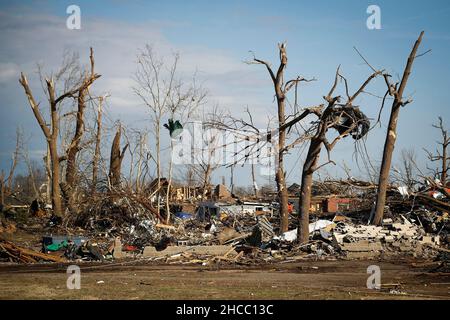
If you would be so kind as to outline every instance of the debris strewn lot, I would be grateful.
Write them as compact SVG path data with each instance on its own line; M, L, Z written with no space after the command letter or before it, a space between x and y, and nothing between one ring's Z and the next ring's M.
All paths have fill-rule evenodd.
M185 298L184 294L200 283L202 288L188 298L350 298L448 298L449 283L448 214L423 201L411 206L410 199L394 192L389 200L396 213L388 213L380 226L368 225L370 211L353 210L319 213L311 218L309 243L297 243L296 218L290 221L290 230L280 234L276 204L244 202L198 203L195 211L175 214L169 224L163 223L146 204L134 197L116 195L113 202L103 198L97 211L65 223L54 223L51 216L30 217L25 224L10 218L3 220L0 244L0 280L5 284L0 295L4 298L16 297L37 298L40 285L49 299L65 290L66 268L70 263L82 267L84 293L63 293L69 298ZM370 264L380 266L382 275L382 288L373 292L366 287L367 268ZM105 296L111 286L123 288L123 292L110 296ZM147 283L159 289L151 292L143 289ZM177 276L181 277L180 288L176 284ZM332 202L350 204L352 201L336 201ZM14 273L14 278L9 280L7 275ZM21 264L33 265L24 269ZM31 278L33 285L26 285ZM264 210L255 209L266 206Z

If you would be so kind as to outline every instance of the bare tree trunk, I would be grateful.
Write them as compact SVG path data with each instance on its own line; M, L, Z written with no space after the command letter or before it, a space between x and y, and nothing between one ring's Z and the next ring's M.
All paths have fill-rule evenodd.
M83 134L84 128L84 124L85 94L84 90L79 90L77 100L78 109L76 115L76 126L74 135L70 144L66 152L66 170L65 181L61 183L61 188L63 192L64 199L66 207L69 209L70 213L75 214L77 211L75 204L76 191L77 179L77 166L76 159L77 155L80 150L80 142Z
M102 111L103 97L99 97L99 103L97 117L97 128L95 144L95 148L93 160L92 184L92 193L94 194L96 193L96 189L98 177L98 168L100 156L101 131L102 129Z
M46 193L46 201L47 203L51 203L51 187L52 183L51 162L50 149L47 143L47 148L45 160L45 166L47 178Z
M288 209L288 194L286 186L284 167L283 156L284 155L280 154L278 163L278 167L276 175L276 179L278 192L278 196L280 207L280 220L281 218L280 231L282 233L287 231L289 222L288 221L289 216Z
M172 158L173 142L171 138L170 140L170 157L169 164L168 181L166 197L166 224L169 224L170 222L170 206L169 201L170 203L170 198L172 179L172 171L173 167Z
M81 150L80 143L84 133L84 113L86 105L86 97L90 86L86 84L79 89L77 99L76 127L74 135L70 144L66 152L66 171L65 182L62 183L61 187L63 191L65 203L71 213L75 213L78 211L75 204L77 180L77 164L76 159L79 151ZM90 79L95 79L93 50L91 46L90 51L90 65L91 63L90 75L84 79L84 84L92 80Z
M230 188L232 195L234 192L234 166L229 167L231 168L231 171L230 176L231 174L230 181Z
M299 205L299 219L298 240L300 243L304 243L308 242L309 238L309 213L311 202L311 191L313 180L313 174L317 168L317 164L320 156L321 148L322 141L318 138L312 138L310 145L303 169L302 174L302 180L300 192Z
M437 161L441 161L441 170L440 173L438 168L434 174L435 177L439 176L441 182L443 187L445 188L447 184L447 171L449 170L448 163L450 158L448 155L447 149L450 144L450 138L448 135L448 131L445 129L442 117L438 116L439 122L432 126L437 129L441 131L442 138L442 142L436 142L441 146L442 150L441 153L438 151L434 154L425 149L425 151L428 155L429 160L433 162Z
M0 174L0 204L1 208L0 213L4 208L5 203L4 198L5 193L4 190L4 179L5 175L3 169Z
M85 97L85 93L80 90L78 94L77 100L78 104L78 108L76 116L76 126L74 135L67 151L66 178L66 183L70 186L68 187L74 188L76 183L76 171L77 167L76 162L76 157L80 149L80 143L83 133L84 121Z
M31 164L28 153L29 152L25 150L23 151L24 155L24 159L28 169L29 175L31 179L31 182L35 198L39 198L39 192L37 187L32 165Z
M127 148L128 144L120 151L121 127L120 125L119 125L111 147L110 167L109 176L111 187L116 189L120 189L121 179L121 166L124 155Z
M280 207L280 217L281 221L280 226L280 232L282 233L288 231L289 218L288 205L288 194L286 186L284 166L284 157L286 137L286 130L284 129L279 130L278 143L278 152L277 163L276 180L277 184L278 196ZM276 87L278 106L278 123L280 128L284 125L285 121L285 96L281 89L281 80ZM285 60L281 62L286 65L287 61ZM285 52L280 50L285 56Z
M373 224L378 225L382 222L386 199L386 193L389 180L389 175L394 147L397 135L396 131L399 113L401 107L408 103L403 101L403 93L407 83L417 51L422 39L424 32L421 33L410 54L405 68L401 82L398 91L396 85L389 84L388 76L385 74L385 79L388 86L389 94L394 97L389 122L384 148L380 172L375 211L375 215L373 220Z
M27 80L24 74L21 74L21 77L19 81L23 87L31 108L46 138L48 147L48 155L50 159L51 183L51 197L53 213L57 216L62 216L62 208L60 196L59 175L59 158L57 152L57 139L59 131L59 121L56 107L56 103L53 83L53 80L46 79L47 89L49 95L49 99L51 118L51 131L41 114L30 88Z
M448 170L447 166L447 162L449 158L447 155L447 149L449 142L448 135L447 137L447 132L446 130L443 136L442 153L442 165L441 182L444 187L446 187L447 175L447 170Z
M52 176L51 191L52 206L53 212L56 216L63 216L63 213L61 200L60 183L59 185L60 178L60 174L59 157L57 151L57 145L56 136L51 139L49 147L50 151L51 167Z
M142 172L143 152L143 145L145 142L144 137L143 137L141 132L139 132L139 155L137 168L136 181L136 192L139 193L141 188L141 181Z
M158 216L160 213L160 198L161 178L161 172L160 151L160 118L157 118L157 120L155 124L156 128L155 127L156 135L156 154L157 160L156 158L157 164L156 162L157 170L157 191L158 189L157 198L157 208Z
M61 217L63 216L63 212L61 199L60 184L60 159L58 155L57 142L58 137L59 133L59 118L57 110L57 105L55 96L55 92L53 80L46 80L48 89L51 113L51 125L52 131L48 138L49 142L50 157L51 161L52 181L51 189L52 191L52 208L54 215ZM43 125L45 126L45 122Z
M211 165L209 164L206 165L206 169L204 172L203 184L203 188L202 199L205 200L206 198L206 196L210 182L211 169Z
M255 175L254 165L252 162L251 167L252 179L253 185L253 189L255 198L258 198L258 188L257 190Z
M284 80L284 73L287 63L286 44L282 42L279 46L279 53L280 63L278 69L275 74L268 62L254 58L255 63L257 63L265 65L273 82L275 94L277 99L278 121L278 129L279 133L278 138L278 150L276 160L276 180L278 200L280 205L279 213L281 221L280 228L280 232L284 232L288 230L288 196L286 186L283 157L284 158L286 138L285 117L285 100L287 91L291 88L294 83L298 83L299 79L291 81L288 81L289 85L285 85Z
M21 134L19 128L17 128L16 133L16 145L15 150L13 154L13 157L10 172L8 176L8 180L7 185L11 193L13 188L12 185L13 179L18 160L19 155L20 151L21 138Z

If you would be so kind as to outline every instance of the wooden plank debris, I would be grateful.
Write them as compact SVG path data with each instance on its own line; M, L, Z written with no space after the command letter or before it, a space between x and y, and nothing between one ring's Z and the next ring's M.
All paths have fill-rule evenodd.
M3 240L0 240L0 252L5 254L11 258L13 262L28 263L35 263L39 261L43 261L56 262L63 263L67 260L64 258L48 254L42 253L29 249L21 247L16 245L11 242Z

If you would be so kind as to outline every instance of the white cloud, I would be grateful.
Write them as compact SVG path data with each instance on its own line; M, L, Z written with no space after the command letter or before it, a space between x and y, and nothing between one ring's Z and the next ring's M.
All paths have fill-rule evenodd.
M11 80L15 80L17 78L20 71L18 65L14 63L0 63L0 83L5 83Z
M42 110L45 114L45 101L39 81L36 75L36 62L43 64L44 70L49 73L58 69L66 50L79 52L80 61L84 64L88 63L89 46L94 48L95 66L97 72L102 75L91 88L93 94L110 94L107 104L108 119L114 121L118 119L133 127L148 126L149 113L140 100L133 92L133 74L136 69L136 57L139 49L148 44L153 46L158 55L169 59L173 52L180 52L179 73L188 81L195 71L199 81L208 91L208 107L218 104L231 110L236 115L242 114L242 110L247 106L254 110L266 110L272 101L271 93L261 94L261 88L271 88L264 69L247 65L241 62L243 57L237 57L224 49L213 49L203 46L186 44L178 45L168 40L161 31L168 23L148 22L139 24L113 21L114 20L83 19L81 30L68 30L65 25L65 18L46 15L38 15L27 13L20 16L0 13L0 42L8 44L0 47L0 96L8 96L13 104L26 106L26 99L22 94L12 95L9 86L19 87L17 81L20 71L26 72L33 90L43 104ZM42 148L44 144L41 133L28 108L23 108L24 117L33 125L27 127L27 131L33 135L34 148ZM22 123L21 117L17 117L17 123L6 123L0 129L0 136L6 137L17 125ZM266 112L255 113L254 118L258 125L266 120ZM0 118L4 118L8 111L4 108L0 108ZM33 157L40 158L43 154L38 151L33 153ZM10 149L14 146L4 143L2 149ZM8 82L7 87L1 82Z
M135 62L138 49L148 43L152 45L160 56L168 57L174 52L180 52L179 72L187 79L196 71L200 82L206 87L214 99L208 99L221 104L251 104L261 99L253 90L262 84L268 84L260 79L260 74L243 63L239 57L235 57L224 50L207 48L203 46L191 45L178 46L170 42L162 35L161 28L168 23L163 21L161 26L156 22L149 22L138 24L120 22L109 20L83 20L82 30L68 30L65 25L65 18L46 15L34 15L29 14L17 16L0 13L2 33L0 37L0 41L9 45L0 47L0 55L6 62L0 65L0 82L19 77L20 68L31 77L35 71L36 62L43 63L46 71L56 70L60 64L64 50L78 51L82 63L87 63L89 47L93 46L95 53L96 71L102 75L93 88L94 92L102 93L107 92L111 93L110 103L113 110L120 111L127 107L129 112L141 112L142 108L131 108L141 104L131 89L133 83L132 76L136 68ZM39 85L36 81L32 83L40 91ZM241 99L244 94L245 100Z

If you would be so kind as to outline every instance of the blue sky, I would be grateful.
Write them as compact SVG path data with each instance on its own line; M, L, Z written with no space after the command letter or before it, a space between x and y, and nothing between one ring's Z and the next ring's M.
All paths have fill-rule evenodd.
M133 95L131 88L137 50L150 42L162 55L177 50L181 55L181 70L187 74L196 70L210 94L208 100L210 105L218 104L238 116L247 105L257 116L257 120L263 126L267 114L276 114L271 85L264 67L242 63L251 57L249 49L259 57L277 64L277 42L287 41L289 61L287 75L294 78L297 74L318 79L301 89L301 106L322 103L322 97L328 90L336 68L340 63L352 89L357 86L371 73L353 49L355 45L374 66L388 70L394 75L401 74L411 47L421 30L426 31L420 52L432 49L430 53L417 60L406 92L415 101L402 110L399 123L395 162L403 148L415 148L421 165L425 167L424 147L431 148L439 133L430 127L440 114L449 126L450 114L447 97L450 86L450 1L282 1L74 1L0 1L0 102L0 167L7 170L14 147L14 133L17 126L23 127L29 139L30 155L39 160L45 147L44 140L17 81L20 70L27 73L37 93L40 87L35 76L36 62L44 63L46 70L53 70L60 64L64 49L80 52L80 57L84 62L90 45L96 52L97 69L102 75L95 90L111 93L108 110L111 121L119 119L130 126L147 127L145 109ZM380 159L389 107L384 109L382 127L373 131L367 141L368 152L375 163ZM336 147L332 157L337 163L347 162L355 176L362 175L352 157L353 147L352 141L345 141ZM82 30L69 30L65 29L66 9L71 3L81 7ZM370 30L366 28L367 8L372 3L381 8L381 30ZM295 182L300 179L299 151L293 151L287 160L288 181ZM357 102L370 117L375 118L381 101L373 97L364 96ZM377 81L369 89L377 94L384 93L383 82ZM248 169L244 168L238 176L238 183L245 185L248 180ZM329 166L324 174L342 174L340 167ZM221 171L214 176L217 183L226 172Z

